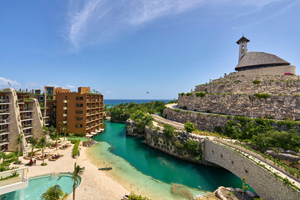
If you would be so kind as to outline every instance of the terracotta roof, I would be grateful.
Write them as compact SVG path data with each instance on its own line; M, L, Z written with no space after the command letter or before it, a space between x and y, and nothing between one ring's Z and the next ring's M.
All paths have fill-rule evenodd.
M241 59L235 69L252 66L271 65L290 65L290 63L282 59L275 55L262 52L247 52Z
M241 42L250 42L250 40L243 36L243 37L239 39L236 43L239 44Z

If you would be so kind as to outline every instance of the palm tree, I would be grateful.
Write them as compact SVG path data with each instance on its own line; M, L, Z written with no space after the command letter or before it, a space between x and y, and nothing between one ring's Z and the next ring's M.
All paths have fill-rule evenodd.
M58 148L58 138L59 136L57 131L55 131L56 143L56 151Z
M31 137L30 140L31 146L32 144L31 149L31 157L30 155L32 161L34 147L36 146L38 141L37 140L36 138Z
M66 133L68 132L68 128L69 127L65 126L63 128L64 137L64 141L66 137Z
M44 137L40 139L39 144L40 145L42 149L41 150L43 163L44 166L44 149L46 146L46 142L45 137Z
M83 173L84 168L81 168L78 164L77 166L75 161L74 166L74 170L72 178L74 180L73 187L73 200L75 200L75 194L76 186L76 182L78 175Z
M19 163L19 157L22 141L23 135L24 134L20 133L17 138L16 142L17 146L17 163Z
M66 200L68 196L68 193L63 193L63 191L60 186L61 185L55 185L51 187L48 190L42 194L41 199L42 200Z
M49 133L48 128L48 127L44 125L43 128L44 135L47 135Z

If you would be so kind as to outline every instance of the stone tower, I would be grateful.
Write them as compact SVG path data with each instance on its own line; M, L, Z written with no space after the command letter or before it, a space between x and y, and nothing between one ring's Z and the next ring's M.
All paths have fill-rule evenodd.
M247 47L247 43L251 41L250 40L243 36L241 37L243 38L241 38L235 43L239 44L239 54L238 61L239 63L244 54L246 54L248 51Z

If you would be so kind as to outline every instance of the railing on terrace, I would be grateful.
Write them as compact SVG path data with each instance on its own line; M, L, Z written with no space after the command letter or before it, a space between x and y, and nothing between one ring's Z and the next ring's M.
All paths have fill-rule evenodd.
M24 116L24 119L31 119L33 117L31 116Z
M0 103L9 103L10 102L9 99L0 99Z
M25 107L23 111L32 111L34 109L30 107L26 107L26 109Z
M9 142L8 138L7 138L0 140L0 143L5 143Z
M2 172L0 172L0 178L1 176L0 183L0 195L27 187L28 185L28 167L22 167L24 168L20 168Z
M0 123L9 123L9 119L0 119Z
M31 127L33 125L29 124L25 124L24 123L23 128Z
M0 113L4 113L9 112L9 109L2 109L4 110L0 110Z
M9 130L7 129L2 129L1 131L0 129L0 133L9 132Z

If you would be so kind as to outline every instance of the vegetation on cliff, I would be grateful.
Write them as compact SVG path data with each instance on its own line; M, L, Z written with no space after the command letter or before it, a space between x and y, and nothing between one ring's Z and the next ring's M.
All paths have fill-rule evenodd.
M111 118L112 121L119 122L124 122L128 119L131 118L139 111L145 114L147 113L151 114L155 114L157 113L162 114L164 108L166 103L159 101L154 101L152 102L139 104L133 103L126 103L113 106L109 108L106 105L105 110L105 112L110 114Z

